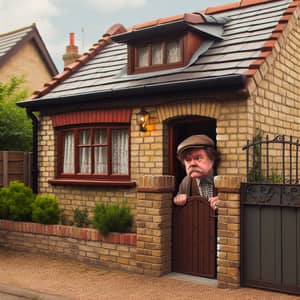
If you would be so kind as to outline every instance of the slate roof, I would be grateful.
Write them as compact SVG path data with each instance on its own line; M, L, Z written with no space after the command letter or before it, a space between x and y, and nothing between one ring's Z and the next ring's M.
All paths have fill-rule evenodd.
M120 43L112 43L110 38L119 40L122 35L145 33L149 29L184 20L186 18L186 14L160 19L134 26L126 31L122 25L115 25L93 47L73 64L67 67L62 73L58 75L40 91L35 92L33 98L20 106L37 106L42 103L47 104L54 103L58 100L74 101L79 97L93 97L97 95L98 100L105 97L113 97L121 95L133 95L137 93L145 93L157 90L161 91L176 88L200 87L204 83L209 86L214 86L218 84L245 84L246 79L254 75L256 71L270 54L275 45L300 1L282 0L245 0L223 6L214 7L194 13L194 15L201 15L205 18L226 19L223 29L222 39L214 39L203 52L199 51L198 55L191 65L182 68L136 75L127 75L126 69L127 57L127 45Z
M8 59L14 55L23 45L29 41L33 40L37 46L39 51L43 58L50 72L51 76L55 76L58 72L58 71L39 33L35 24L25 27L9 32L0 35L0 67L6 63Z

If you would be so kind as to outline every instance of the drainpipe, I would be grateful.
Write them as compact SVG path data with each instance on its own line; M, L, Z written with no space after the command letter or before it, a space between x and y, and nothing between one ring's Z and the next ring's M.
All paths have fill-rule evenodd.
M26 109L27 115L32 121L33 138L32 157L32 189L35 194L39 193L38 192L38 144L38 120L36 116L34 115L30 109L31 108L28 108Z

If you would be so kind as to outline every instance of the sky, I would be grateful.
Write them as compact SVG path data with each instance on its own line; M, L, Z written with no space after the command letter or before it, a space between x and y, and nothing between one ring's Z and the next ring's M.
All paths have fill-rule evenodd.
M127 28L137 24L156 19L194 11L213 6L215 6L238 1L236 0L211 0L207 1L201 0L25 0L0 0L0 34L21 28L35 23L42 38L59 72L63 71L63 62L62 57L69 42L69 32L75 32L75 43L79 48L79 53L83 53L89 49L93 43L97 42L102 36L113 24L120 23Z

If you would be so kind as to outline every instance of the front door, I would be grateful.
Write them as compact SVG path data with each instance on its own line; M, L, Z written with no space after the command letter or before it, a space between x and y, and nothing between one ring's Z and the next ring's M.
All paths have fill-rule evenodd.
M181 273L210 278L216 278L216 217L214 213L207 203L199 197L195 197L186 205L182 207L173 206L172 235L172 271ZM169 166L170 174L175 176L177 188L185 175L185 171L183 167L176 157L176 150L179 143L190 135L197 134L206 134L215 140L216 134L216 123L214 119L193 117L173 121L169 124Z

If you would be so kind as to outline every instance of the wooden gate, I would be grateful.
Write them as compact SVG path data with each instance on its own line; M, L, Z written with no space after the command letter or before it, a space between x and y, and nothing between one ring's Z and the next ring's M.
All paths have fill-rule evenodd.
M287 142L284 136L278 136L274 140L256 141L246 146L247 152L248 182L241 185L241 285L255 287L300 294L300 187L298 177L298 158L299 142L293 142L291 137ZM274 173L274 165L277 168Z
M208 204L207 199L204 199L199 196L191 196L185 206L176 206L173 210L173 218L172 257L173 271L176 272L199 276L210 278L216 278L216 253L215 249L216 224L215 214Z

